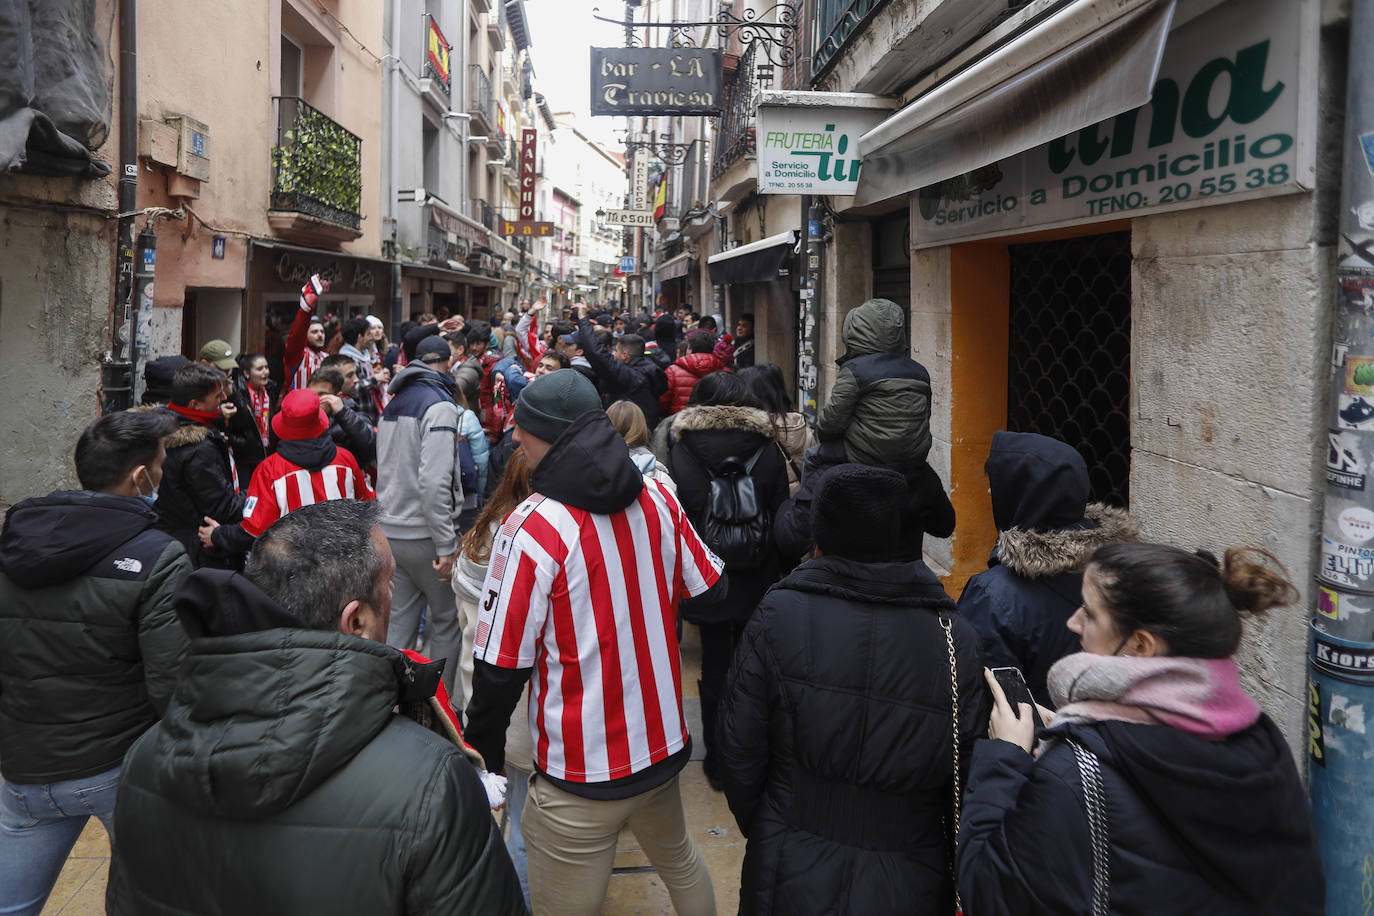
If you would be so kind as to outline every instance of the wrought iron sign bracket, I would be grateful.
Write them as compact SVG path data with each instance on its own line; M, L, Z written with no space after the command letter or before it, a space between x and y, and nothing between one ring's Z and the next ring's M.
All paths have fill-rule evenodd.
M795 62L800 0L792 2L782 2L763 10L746 9L741 16L722 9L714 20L690 22L637 22L628 17L622 20L599 15L599 8L593 8L593 19L625 28L627 47L638 47L641 40L633 31L640 28L657 29L669 29L669 45L695 47L697 43L690 30L696 28L715 28L723 44L733 33L739 42L746 47L755 44L771 63L780 66L790 66Z
M664 135L654 132L645 139L626 140L625 144L627 155L639 150L647 150L666 164L672 166L681 165L686 161L692 144L668 142L668 135Z

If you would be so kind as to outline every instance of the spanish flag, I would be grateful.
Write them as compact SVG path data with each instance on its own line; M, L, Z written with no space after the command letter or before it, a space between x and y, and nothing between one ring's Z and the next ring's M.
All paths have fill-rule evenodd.
M654 203L653 217L656 222L662 219L666 210L666 196L667 178L666 174L660 180L655 196Z

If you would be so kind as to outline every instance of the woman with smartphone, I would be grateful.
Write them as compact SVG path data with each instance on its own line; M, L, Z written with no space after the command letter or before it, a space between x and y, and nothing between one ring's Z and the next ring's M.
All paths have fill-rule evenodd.
M1241 642L1243 617L1296 603L1300 597L1270 553L1249 549L1228 549L1224 562L1164 545L1119 543L1097 549L1085 570L1081 605L1068 622L1084 651L1062 658L1050 671L1047 683L1058 712L1039 709L1049 726L1036 735L1029 703L1011 704L991 671L986 677L994 704L986 740L975 747L958 848L958 883L968 916L1034 913L1107 914L1322 914L1325 890L1308 801L1284 736L1243 689L1233 656Z

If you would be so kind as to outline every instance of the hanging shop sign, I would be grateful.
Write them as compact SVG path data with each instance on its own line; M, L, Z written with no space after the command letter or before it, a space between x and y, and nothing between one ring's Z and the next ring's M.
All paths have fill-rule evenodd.
M590 112L593 116L658 115L716 115L722 112L722 58L720 49L674 48L591 48Z
M436 79L441 83L446 91L450 89L450 47L439 28L434 18L430 16L428 20L426 75Z
M911 223L912 246L919 248L1025 230L1082 224L1306 190L1315 186L1315 130L1319 5L1281 0L1229 0L1170 33L1150 103L1025 152L920 190Z
M629 209L636 211L650 210L649 181L649 153L644 150L638 150L633 156L631 198L631 205Z
M500 234L504 237L549 237L554 235L555 229L555 223L546 221L513 221L502 219L500 225Z
M518 220L524 222L533 222L536 218L536 190L538 178L537 143L537 128L525 128L521 131L518 174L519 185Z
M859 136L881 123L896 105L896 100L868 94L777 91L763 91L758 106L756 135L758 139L758 192L762 194L800 194L853 195L858 186L860 162L855 148Z
M609 210L605 212L604 222L608 225L627 227L653 227L655 223L653 211Z

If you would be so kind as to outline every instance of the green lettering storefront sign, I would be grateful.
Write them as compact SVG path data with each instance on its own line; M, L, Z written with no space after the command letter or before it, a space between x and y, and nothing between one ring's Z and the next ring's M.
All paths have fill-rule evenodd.
M757 177L759 193L853 195L857 188L861 165L856 153L857 138L890 115L894 101L866 94L765 91L760 98L756 125Z
M1310 0L1230 0L1171 32L1149 104L965 175L920 190L912 223L912 244L917 248L1029 229L1073 225L1310 189L1316 181L1313 148L1316 101L1316 40L1321 4Z

